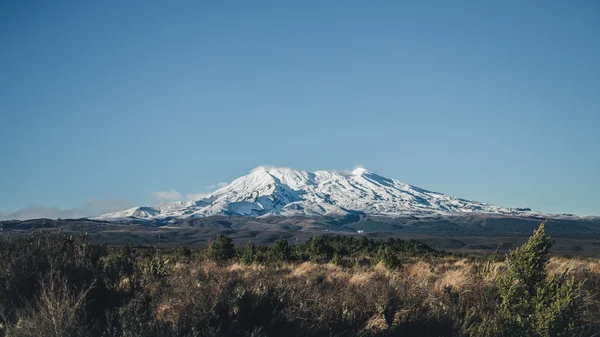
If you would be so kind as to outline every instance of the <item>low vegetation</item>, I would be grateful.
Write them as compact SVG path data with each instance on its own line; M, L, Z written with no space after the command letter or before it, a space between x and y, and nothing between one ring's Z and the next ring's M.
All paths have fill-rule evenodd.
M341 336L596 336L600 331L600 260L550 256L551 241L542 224L527 243L507 256L493 255L489 257L458 256L434 250L424 244L411 240L374 241L364 237L316 236L303 244L293 244L282 238L270 246L245 245L237 248L227 236L217 236L206 249L184 247L173 249L123 246L111 247L91 243L87 235L67 236L59 231L32 232L27 236L0 236L0 336Z

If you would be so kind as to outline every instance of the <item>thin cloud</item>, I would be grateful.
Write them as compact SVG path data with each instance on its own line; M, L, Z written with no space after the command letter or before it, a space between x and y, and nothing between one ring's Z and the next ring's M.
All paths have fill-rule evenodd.
M61 209L57 207L53 206L33 205L29 205L14 212L2 215L4 220L23 220L39 218L49 218L53 219L58 218L69 218L69 219L86 217L91 215L86 213L86 212L80 209Z
M95 216L120 210L126 209L132 207L131 203L124 201L113 199L106 199L100 200L93 198L89 198L81 207L69 209L62 209L56 206L34 205L28 205L23 208L13 212L0 212L0 220L23 220L39 218L47 218L54 219L58 218L69 219L75 219Z
M166 191L160 191L151 193L159 202L167 202L189 200L196 200L203 199L209 196L210 193L201 192L197 193L188 193L184 194L177 191L173 189ZM222 188L230 184L227 182L221 182L209 185L204 188L214 191L214 190Z
M194 200L202 199L207 197L210 193L191 193L183 194L172 189L168 191L163 191L153 192L152 195L160 202L171 202L175 201Z
M208 189L217 189L222 188L229 185L229 183L227 182L221 182L207 186Z
M205 198L210 194L207 193L195 193L190 194L186 194L186 199L189 200L197 200Z
M163 201L180 201L184 199L185 199L183 195L175 190L172 189L168 191L162 191L154 192L152 193L155 198L160 200Z
M126 201L114 199L102 199L90 198L85 202L81 208L83 212L94 215L99 215L119 211L133 207L132 203Z

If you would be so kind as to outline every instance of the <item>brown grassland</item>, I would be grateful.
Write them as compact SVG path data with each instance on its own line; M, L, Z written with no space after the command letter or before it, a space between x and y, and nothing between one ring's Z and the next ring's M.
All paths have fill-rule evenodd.
M219 256L215 244L209 249L168 249L100 246L89 243L84 236L73 238L54 232L49 234L32 233L29 237L0 237L0 335L11 336L423 336L516 336L527 330L511 330L502 313L503 297L499 280L509 275L511 259L501 254L487 257L463 256L428 251L372 249L329 253L306 244L299 247L280 242L281 252L272 247L253 247L239 248L229 256ZM578 317L557 318L556 310L543 318L557 322L561 319L571 322L569 328L539 322L527 334L533 336L596 336L600 325L600 260L560 257L554 256L543 262L545 279L571 279L583 283L566 299L576 304L567 312ZM560 291L547 296L561 297ZM549 306L554 306L554 299L549 299ZM517 317L518 323L527 318Z

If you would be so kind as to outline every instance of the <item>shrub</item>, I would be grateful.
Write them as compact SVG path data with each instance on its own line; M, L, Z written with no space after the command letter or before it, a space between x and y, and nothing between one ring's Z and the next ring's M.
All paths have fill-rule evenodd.
M61 230L45 230L37 233L32 229L28 236L0 236L0 324L5 327L0 332L0 336L6 332L9 336L26 335L40 335L44 329L39 330L41 326L51 324L54 331L73 331L83 329L90 329L94 326L101 330L103 324L102 317L86 318L82 313L93 315L98 313L102 314L105 308L113 304L104 283L104 272L101 261L102 256L106 254L106 246L92 245L87 234L68 236L64 235ZM67 317L70 321L48 322L47 317ZM89 299L98 297L93 302Z
M241 254L240 261L241 263L245 265L249 265L253 264L256 260L257 256L256 249L255 245L251 242L248 242L247 246L243 249Z
M268 261L286 261L290 260L291 254L291 250L289 245L287 239L282 237L275 241L273 245L269 248L268 253Z
M230 259L235 256L235 247L232 241L232 239L224 235L218 235L215 241L211 242L208 253L211 258L216 261L225 261Z
M333 254L333 248L329 245L328 245L323 237L319 235L312 237L308 244L308 253L312 261L317 262L329 261Z
M157 254L149 259L142 263L142 274L148 278L161 278L169 275L168 265L170 260L162 255L157 251Z
M335 251L331 261L334 265L341 266L343 266L343 261L341 257L339 252L337 251Z
M380 247L377 254L377 260L383 264L386 268L391 269L397 269L401 267L401 263L400 261L394 252L388 247Z
M181 258L189 258L192 256L192 252L190 248L186 246L182 246L177 249L177 256Z
M575 334L581 315L581 302L580 289L583 284L567 278L565 274L547 279L546 267L548 263L551 244L550 238L545 233L545 223L542 223L525 245L512 252L508 259L508 272L506 276L499 279L498 284L501 299L496 334L503 335L531 337L570 336Z
M37 336L41 337L52 336L58 337L67 336L87 336L91 335L91 330L85 325L85 304L87 295L92 286L87 287L80 291L70 289L68 280L57 275L50 275L40 283L41 290L36 300L32 302L19 313L17 323L7 327L7 336Z
M105 282L107 285L116 286L123 277L130 277L133 273L134 269L134 265L130 250L128 246L124 246L116 252L101 258L101 265L104 276Z

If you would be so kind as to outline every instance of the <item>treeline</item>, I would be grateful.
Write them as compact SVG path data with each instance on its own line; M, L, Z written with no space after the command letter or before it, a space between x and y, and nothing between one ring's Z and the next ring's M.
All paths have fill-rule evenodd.
M216 261L226 261L237 257L242 264L249 265L256 263L287 262L300 262L311 261L317 263L325 263L330 262L342 266L351 266L357 264L377 263L382 262L387 268L398 268L401 264L399 257L404 256L408 257L423 256L441 256L446 254L435 250L425 244L411 239L407 241L391 238L386 241L377 241L365 237L357 238L349 236L315 236L304 243L291 245L285 237L277 240L270 246L265 245L257 246L250 241L246 246L236 248L231 238L223 235L218 235L215 240L210 242L208 249L209 256ZM179 251L186 252L185 248Z

